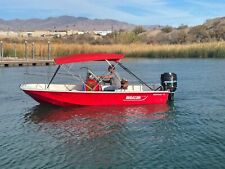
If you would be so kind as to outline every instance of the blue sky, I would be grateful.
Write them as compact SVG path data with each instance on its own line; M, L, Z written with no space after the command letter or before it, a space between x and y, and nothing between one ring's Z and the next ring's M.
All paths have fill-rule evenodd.
M45 18L53 16L59 16L63 15L78 16L87 17L92 19L96 18L103 19L114 19L140 25L154 25L158 24L163 25L169 25L178 26L182 24L193 25L201 24L207 19L218 17L225 16L225 0L0 0L0 18L8 20L17 18L21 19L36 18Z

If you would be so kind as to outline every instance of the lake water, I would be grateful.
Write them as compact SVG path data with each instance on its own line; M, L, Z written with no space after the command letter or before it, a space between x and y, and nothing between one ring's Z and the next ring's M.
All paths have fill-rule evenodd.
M47 82L54 71L57 67L31 67L9 68L0 68L0 169L37 168L45 169L50 168L100 168L104 169L125 168L193 168L200 169L225 168L225 60L207 59L131 59L122 62L143 79L151 83L155 82L159 83L161 73L170 71L175 72L178 76L178 89L175 95L175 102L170 104L164 105L97 107L63 108L46 106L42 106L23 93L19 88L19 84L26 82ZM92 64L87 64L98 74L107 67L102 63L99 65L96 63ZM79 67L84 65L79 64L74 66L72 69L74 73L80 72ZM132 84L131 77L119 71L122 77L126 76ZM59 75L54 82L64 81ZM26 74L41 74L41 76L31 76ZM71 78L67 80L75 83Z

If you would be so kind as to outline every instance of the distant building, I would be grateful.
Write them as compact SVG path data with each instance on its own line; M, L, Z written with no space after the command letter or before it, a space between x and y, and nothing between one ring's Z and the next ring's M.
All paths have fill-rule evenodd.
M52 37L59 38L72 35L77 35L90 34L100 36L105 36L112 33L112 31L87 31L69 30L63 30L47 31L37 30L35 31L4 31L0 31L0 37L4 37L2 38L9 37L13 37L11 38L18 37L28 37L26 38L32 37L36 38L43 37L41 38L46 37L50 38Z
M110 31L94 31L94 34L102 36L105 36L112 33L111 29Z
M17 37L18 35L18 33L17 32L9 31L0 31L0 37Z
M82 35L86 33L82 31L78 31L77 33L78 35Z

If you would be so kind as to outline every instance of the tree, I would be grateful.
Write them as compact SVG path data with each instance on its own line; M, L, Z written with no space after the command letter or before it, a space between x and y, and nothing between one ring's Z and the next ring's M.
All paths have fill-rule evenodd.
M177 29L180 30L180 29L184 29L188 28L188 25L181 24Z
M171 26L168 26L164 27L160 30L165 33L169 33L173 31L173 28Z
M136 35L147 31L141 26L136 26L138 27L135 27L133 31Z

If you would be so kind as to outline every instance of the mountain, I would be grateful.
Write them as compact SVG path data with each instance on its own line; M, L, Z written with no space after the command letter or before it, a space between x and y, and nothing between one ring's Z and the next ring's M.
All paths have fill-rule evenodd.
M6 20L0 19L0 30L7 31L7 30L14 31L24 31L45 30L67 30L71 29L83 31L102 30L117 30L122 29L126 30L128 29L132 29L137 25L130 24L128 23L115 20L107 19L90 19L83 17L63 16L59 16L61 17L51 17L44 19L34 19L20 20L22 19Z

